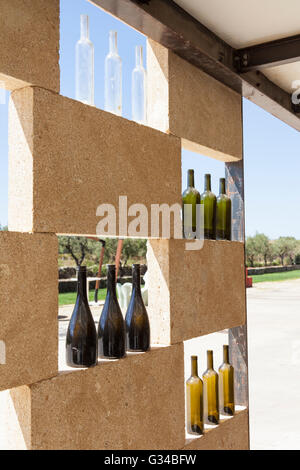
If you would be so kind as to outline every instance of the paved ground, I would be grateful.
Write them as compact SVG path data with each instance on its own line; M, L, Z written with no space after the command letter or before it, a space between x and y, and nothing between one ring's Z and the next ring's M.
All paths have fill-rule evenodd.
M275 282L257 284L251 289L247 289L248 307L249 368L250 388L250 432L252 449L295 449L300 450L300 308L300 279L291 281Z

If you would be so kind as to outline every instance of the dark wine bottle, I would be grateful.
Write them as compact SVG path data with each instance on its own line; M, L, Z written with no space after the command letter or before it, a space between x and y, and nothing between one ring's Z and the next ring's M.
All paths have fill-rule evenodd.
M69 325L66 340L66 361L68 366L73 367L89 367L97 365L97 334L95 325L88 302L86 284L86 266L81 266L77 268L77 297L75 305Z
M204 238L209 239L216 239L216 197L211 191L211 174L205 174L205 186L203 194L201 196L201 202L204 206Z
M233 416L235 411L234 396L234 370L233 366L229 362L229 346L224 344L223 349L223 362L219 369L219 392L220 408L220 412L225 415Z
M213 351L209 350L207 353L207 369L203 375L203 391L204 413L204 422L207 424L219 424L219 409L218 386L218 374L214 371L213 366Z
M186 400L187 410L186 414L187 418L187 431L192 434L203 434L204 427L203 420L203 385L202 381L198 375L198 371L197 356L191 356L191 374L190 378L186 381Z
M98 351L99 357L114 359L125 357L125 326L123 316L117 299L116 290L116 270L115 265L107 265L107 293L105 302L99 322L98 329Z
M148 315L142 297L140 285L140 264L133 264L132 269L132 294L125 318L126 338L126 349L130 351L147 351L150 347L150 327Z
M220 193L217 199L216 220L216 238L219 240L231 240L231 199L226 195L225 188L225 178L220 178Z
M197 221L196 212L197 214L197 204L200 204L200 193L195 189L194 184L194 170L189 169L187 173L187 189L183 192L182 197L182 206L183 228L183 238L195 238Z

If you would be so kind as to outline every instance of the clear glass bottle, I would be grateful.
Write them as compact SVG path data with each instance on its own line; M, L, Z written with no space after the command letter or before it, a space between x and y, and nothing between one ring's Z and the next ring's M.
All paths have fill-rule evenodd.
M122 62L120 56L118 55L117 42L117 31L109 31L109 52L105 60L105 110L120 116L122 115Z
M94 46L89 37L89 16L84 14L80 16L81 22L81 37L76 46L76 99L86 104L94 105Z
M136 64L133 70L132 75L132 116L133 120L141 124L146 124L147 120L146 115L146 72L143 66L143 47L139 45L135 47L135 58Z

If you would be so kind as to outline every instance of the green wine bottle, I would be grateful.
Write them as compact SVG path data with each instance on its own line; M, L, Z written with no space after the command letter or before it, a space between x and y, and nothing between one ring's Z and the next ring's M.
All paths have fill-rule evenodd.
M229 346L224 344L223 349L223 362L219 369L219 389L220 411L221 413L226 415L233 416L235 411L234 396L234 369L229 362Z
M194 170L189 169L187 173L187 189L183 192L182 197L182 206L183 228L183 238L195 238L196 232L197 219L196 215L197 211L197 204L200 204L200 193L195 189L194 184Z
M127 310L125 319L126 337L126 348L130 351L148 351L150 348L150 327L148 315L143 300L140 285L140 264L132 264L132 293L129 305Z
M191 374L190 378L186 381L186 394L187 414L186 412L187 420L187 431L192 434L196 434L200 435L203 434L204 425L203 422L203 383L198 375L198 371L197 356L191 356Z
M211 191L211 174L205 174L205 185L204 192L201 196L201 202L204 206L204 238L209 239L216 239L216 197Z
M220 178L220 193L217 199L216 220L216 238L219 240L231 240L231 199L226 195L225 188L225 178Z
M66 340L66 362L69 367L89 367L97 365L97 334L95 325L88 301L87 296L86 266L80 266L76 268L77 274L77 298L69 325Z
M117 299L116 290L116 270L115 265L107 265L107 294L99 322L98 329L98 354L100 358L108 358L112 359L123 358L125 355L125 325L122 313Z
M204 414L204 422L207 424L213 424L217 425L219 422L219 409L218 386L218 374L214 371L213 366L213 351L209 350L207 352L207 369L203 375L203 392Z

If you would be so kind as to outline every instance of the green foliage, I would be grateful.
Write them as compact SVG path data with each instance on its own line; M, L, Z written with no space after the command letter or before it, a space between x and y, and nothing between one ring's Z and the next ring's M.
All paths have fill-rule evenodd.
M284 265L284 261L287 257L289 264L294 264L298 244L296 239L293 237L279 237L278 239L274 241L274 250L277 256L279 256L282 265Z
M300 241L298 241L293 237L280 237L276 240L272 241L264 234L257 233L252 237L248 237L246 241L246 258L247 266L266 266L268 263L274 265L295 264L297 255L299 255L299 262L300 260Z
M102 243L97 239L91 239L84 237L73 237L59 236L59 266L67 265L69 256L78 265L84 263L97 275ZM130 262L138 261L144 264L146 256L146 240L140 239L124 239L120 265L125 266ZM106 264L114 263L115 259L118 242L118 238L108 238L104 240L105 242L105 248L104 252L102 274L106 274Z
M247 237L246 242L246 260L247 266L254 266L257 255L255 240L255 237Z
M94 247L92 245L92 240L85 237L78 237L60 236L59 239L59 254L70 254L77 266L80 266L83 262L87 255L93 254Z
M8 227L6 226L2 226L0 223L0 231L8 231Z

